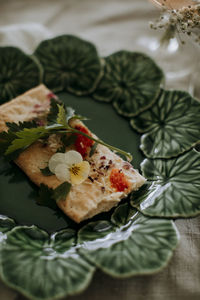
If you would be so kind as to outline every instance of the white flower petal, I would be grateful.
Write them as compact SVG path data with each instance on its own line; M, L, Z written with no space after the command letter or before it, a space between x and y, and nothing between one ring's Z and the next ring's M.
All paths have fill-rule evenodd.
M57 153L53 155L50 159L48 164L49 168L52 173L55 173L55 169L57 165L63 163L64 165L65 161L65 153Z
M82 162L75 165L74 165L70 171L71 183L74 184L80 184L85 181L88 177L90 170L90 164L86 161L82 161ZM77 172L75 173L73 173L73 168L77 168Z
M77 164L83 161L83 159L80 153L74 150L71 150L65 153L65 163L69 165Z
M68 167L64 164L58 164L55 169L55 174L57 178L61 181L66 181L70 182L70 172Z

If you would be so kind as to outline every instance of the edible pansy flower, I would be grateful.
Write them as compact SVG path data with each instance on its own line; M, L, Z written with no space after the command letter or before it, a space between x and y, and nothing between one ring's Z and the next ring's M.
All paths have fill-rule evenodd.
M83 159L80 153L76 151L72 150L69 151L65 153L57 153L52 156L49 161L48 165L51 172L61 181L65 181L69 182L73 184L80 184L88 178L90 167L89 163L87 161L83 161Z

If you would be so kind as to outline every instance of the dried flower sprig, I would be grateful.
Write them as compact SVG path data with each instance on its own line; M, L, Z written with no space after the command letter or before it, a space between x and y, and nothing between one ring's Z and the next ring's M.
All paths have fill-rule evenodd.
M161 39L161 43L167 42L172 38L174 38L176 33L181 33L186 34L189 36L193 36L195 42L200 43L200 4L191 5L178 9L174 9L168 5L165 4L167 0L163 0L162 5L162 12L160 17L154 22L150 22L150 27L155 30L160 29L164 29L165 33ZM180 38L182 45L186 42Z

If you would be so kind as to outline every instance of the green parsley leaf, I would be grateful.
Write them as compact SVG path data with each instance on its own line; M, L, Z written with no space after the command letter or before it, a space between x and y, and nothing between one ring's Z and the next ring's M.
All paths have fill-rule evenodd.
M42 126L35 128L24 128L23 130L16 133L15 132L16 137L17 138L13 139L11 143L7 149L5 153L7 155L17 150L26 148L35 142L39 139L45 137L45 135L49 132L47 131L49 130Z
M0 155L3 155L9 146L16 137L15 134L9 131L7 132L3 131L5 132L0 132Z
M56 202L56 203L60 201L65 200L71 188L71 184L67 182L64 182L55 189L53 191L53 197Z
M50 176L54 175L50 170L48 166L46 168L42 169L40 169L41 173L45 176Z
M62 218L65 220L68 225L73 224L75 224L71 219L66 216L63 212L57 205L53 197L53 192L54 190L50 188L46 185L45 184L41 184L40 186L38 198L36 199L36 203L39 205L47 207L51 209L55 212L54 215L58 218Z
M32 120L34 121L26 122L28 121L23 122L15 123L6 122L6 126L8 127L9 131L14 132L12 133L17 132L23 130L25 128L36 128L38 126L36 122L37 121Z
M56 121L58 113L58 104L62 104L60 100L58 99L52 98L50 101L50 110L48 114L47 119L48 124L52 124L56 123Z
M62 135L61 136L61 140L60 140L62 144L62 146L61 147L57 149L57 153L65 153L66 151L66 147L70 147L69 146L74 144L77 138L77 136L72 134L71 136L70 134L69 138L66 134L66 133Z
M57 107L58 105L58 112L56 121L58 125L59 124L62 125L66 127L68 126L67 122L66 113L65 109L63 105L59 105L58 103Z
M16 133L24 129L25 128L33 128L37 127L37 125L35 121L30 121L32 122L25 122L13 123L7 122L6 124L8 128L8 131L0 132L0 155L6 154L5 153L8 148L17 137ZM15 156L14 154L13 158ZM18 150L17 152L19 152Z
M71 184L67 182L65 182L61 184L55 189L49 188L47 185L43 184L40 185L39 196L36 201L38 205L46 206L50 208L55 210L57 208L57 204L56 203L62 200L65 200L71 188Z
M58 124L60 124L66 127L67 126L68 126L70 120L75 119L83 120L87 120L88 119L80 115L76 115L75 112L75 110L71 107L66 107L63 105L61 105L57 104L58 108L57 120L56 120Z

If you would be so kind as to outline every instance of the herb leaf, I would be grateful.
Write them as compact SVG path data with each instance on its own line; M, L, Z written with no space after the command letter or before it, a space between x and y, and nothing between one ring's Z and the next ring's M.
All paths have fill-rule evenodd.
M23 130L16 133L15 132L16 137L17 138L13 139L11 144L7 149L5 153L7 155L17 150L26 148L35 142L39 139L45 136L48 132L48 131L45 127L41 126L40 127L34 128L24 128Z
M50 176L54 175L50 170L48 166L46 168L42 169L40 169L41 173L45 176Z
M89 120L87 118L80 115L76 115L75 112L75 110L71 107L66 107L63 105L59 105L58 103L58 112L57 123L62 125L65 126L69 125L69 121L73 119L85 120Z
M66 133L62 135L61 138L62 147L61 147L57 150L58 154L59 152L64 153L65 153L66 149L66 147L68 147L73 144L74 144L77 138L77 136L72 134L69 136L66 135Z
M53 191L53 197L56 202L56 203L62 200L65 200L71 188L71 184L67 182L64 182L55 189Z
M58 125L59 124L65 126L65 127L68 126L66 117L66 113L65 109L63 105L59 105L58 103L57 107L58 105L58 113L56 121Z
M47 117L48 124L52 124L56 123L56 119L58 114L58 104L61 104L61 101L57 100L59 99L51 98L50 103L51 101L50 106L50 110Z
M56 203L62 200L65 200L71 188L71 184L67 182L64 182L55 189L49 188L47 185L43 184L40 185L39 194L38 199L37 197L36 203L39 205L48 207L54 210L57 210L58 208L57 204Z
M7 132L0 132L0 146L1 144L0 150L0 154L2 155L4 154L6 150L15 138L16 137L15 134L9 131Z
M6 122L6 125L10 131L14 132L12 133L17 132L23 130L25 128L35 128L39 126L37 124L34 120L29 122L27 121L23 122L15 123Z
M30 121L32 122L25 122L13 123L7 122L6 125L8 127L8 131L0 132L0 155L6 154L5 153L8 148L17 137L16 133L23 130L25 128L36 128L37 126L36 122L34 121ZM15 155L12 156L15 157Z
M58 218L64 218L68 225L69 224L74 224L72 220L67 217L61 209L57 206L56 202L53 197L53 189L44 184L41 184L40 187L38 197L36 200L36 202L38 205L47 207L53 210L54 211L54 215Z

